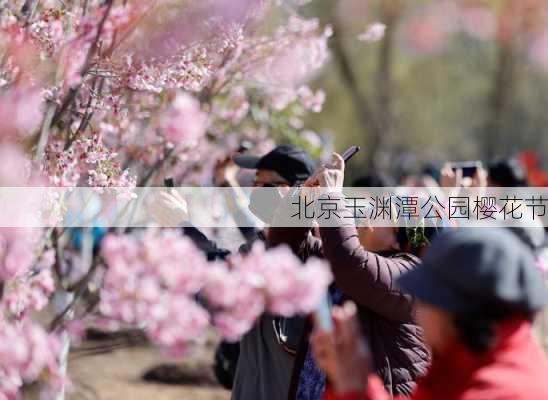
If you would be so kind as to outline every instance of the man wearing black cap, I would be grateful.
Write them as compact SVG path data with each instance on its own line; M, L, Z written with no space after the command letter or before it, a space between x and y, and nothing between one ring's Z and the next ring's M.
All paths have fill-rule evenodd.
M292 145L283 145L277 147L265 155L261 157L242 154L234 156L234 163L244 169L255 169L256 173L253 185L256 187L277 187L281 193L280 196L287 194L289 188L303 182L311 176L314 171L315 167L314 163L310 157L304 150ZM252 212L267 224L271 223L277 204L272 203L277 200L268 191L262 190L255 191L251 194L249 207Z
M266 315L260 319L252 330L241 340L239 353L236 345L223 342L216 354L215 372L220 382L225 386L233 389L232 398L236 400L278 400L286 397L290 382L294 361L294 357L304 325L304 318L282 318ZM315 169L315 163L304 150L292 145L280 145L262 157L240 154L233 157L234 163L241 168L256 170L253 186L259 188L269 187L278 189L281 196L285 195L291 187L303 182L311 176ZM157 219L160 225L171 226L175 224L184 226L185 234L191 237L197 245L207 253L209 259L229 257L230 252L219 247L196 228L187 222L186 207L183 199L172 194L162 193L155 201L152 209L159 215ZM267 190L254 190L251 195L249 209L267 225L271 222L277 204L269 204L277 200ZM254 240L265 240L264 232L256 231L252 234L245 234L247 241L240 248L240 252L246 253ZM216 184L223 186L232 186L234 182L222 182L221 178ZM238 361L237 368L234 372L236 359ZM181 210L174 214L173 209Z
M233 400L277 400L287 398L296 353L305 323L305 319L299 317L287 319L264 315L247 335L240 341L240 354L232 394ZM280 192L280 197L288 193L291 187L303 182L314 173L315 166L308 154L298 147L287 145L277 147L263 157L257 157L246 155L236 155L233 161L242 168L256 169L254 187L277 187ZM256 190L251 193L249 209L268 225L272 220L277 204L266 204L277 200L263 190Z
M284 185L288 184L292 186L300 182L304 182L314 171L315 167L314 163L308 154L303 150L296 146L290 145L281 145L272 150L272 151L261 157L244 154L234 156L234 162L242 168L257 170L257 183L261 182L269 184L274 184L278 183ZM266 181L260 181L261 177L268 177Z
M525 400L548 399L548 360L538 344L532 337L531 322L534 316L548 301L548 294L540 274L535 265L531 251L511 233L504 229L465 228L444 234L435 240L423 260L423 265L401 276L398 285L417 299L417 316L426 340L434 354L433 363L424 379L420 381L410 399L423 400L456 399ZM312 341L316 356L332 380L327 396L327 400L386 399L387 395L378 377L367 374L367 353L358 351L360 334L355 318L355 307L349 306L334 313L337 341L333 347L330 343L330 336L318 331Z

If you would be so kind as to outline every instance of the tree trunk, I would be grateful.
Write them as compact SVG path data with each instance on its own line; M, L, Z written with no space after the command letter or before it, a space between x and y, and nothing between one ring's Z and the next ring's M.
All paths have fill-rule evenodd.
M488 119L485 126L483 146L483 154L488 160L494 158L501 149L496 145L502 142L500 136L505 127L505 116L510 111L511 107L512 94L517 80L517 56L519 41L519 37L523 27L522 15L523 11L520 7L520 2L516 1L512 1L499 10L498 19L498 34L497 41L498 49L496 70L493 77L492 87L489 102L489 108Z
M387 150L388 140L393 137L396 130L395 117L393 107L393 62L395 31L398 22L400 18L402 5L399 0L395 0L388 5L382 5L383 22L386 26L385 36L380 44L376 76L376 83L371 100L359 89L358 80L352 68L351 60L344 46L341 23L337 19L335 10L332 15L334 34L331 44L334 60L338 67L342 81L348 90L358 117L362 129L369 137L368 150L369 157L365 166L369 169L386 169L389 165L383 165L382 153Z
M331 49L334 55L334 59L337 64L344 84L348 90L354 106L358 115L358 120L363 130L369 134L369 145L368 152L370 156L367 161L367 168L375 168L375 155L379 151L382 141L382 128L380 124L373 108L366 97L359 88L357 80L352 68L350 60L342 42L343 41L340 28L337 24L333 24L334 32Z
M511 104L511 96L515 83L515 72L516 62L514 48L508 44L504 45L500 44L497 65L497 69L493 78L493 84L489 106L490 110L485 133L483 153L487 160L491 160L496 156L499 149L497 145L500 141L500 136L505 124L505 114L509 111Z
M393 105L393 95L394 91L393 82L393 73L394 45L395 33L401 14L401 4L395 0L394 1L382 4L382 22L386 25L385 36L380 44L378 58L376 88L378 118L382 134L377 155L381 156L380 152L386 151L397 134L397 123ZM385 162L381 159L377 159L374 164L382 169L388 168L390 165L381 165Z

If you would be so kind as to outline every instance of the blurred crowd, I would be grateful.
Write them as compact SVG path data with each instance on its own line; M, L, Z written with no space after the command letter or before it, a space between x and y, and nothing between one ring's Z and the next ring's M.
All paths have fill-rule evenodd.
M304 261L313 256L329 260L334 278L323 308L313 315L288 318L264 314L239 343L222 342L216 353L215 372L220 382L231 390L233 400L389 399L394 398L433 399L548 399L548 362L540 344L533 336L533 326L547 323L539 315L548 299L545 278L547 236L544 226L532 224L509 228L466 228L442 222L416 224L412 226L377 226L355 220L344 203L345 160L336 152L329 161L318 166L305 151L293 145L282 145L262 156L252 156L242 148L218 161L214 173L214 185L230 188L225 199L235 221L246 221L240 229L243 240L238 253L245 254L256 241L262 241L270 248L285 244ZM439 188L494 187L524 187L531 184L526 166L518 159L504 159L485 164L481 162L447 163L439 168L425 168L422 174L404 176L397 183L381 173L369 171L349 185L362 188L373 187ZM229 259L232 252L221 247L189 222L186 202L177 192L168 190L154 199L149 209L160 225L177 223L211 259ZM300 196L302 187L321 187L343 214L335 226L317 218L309 226L291 227L283 225L284 210ZM259 207L266 199L255 189L248 198L241 189L241 170L255 171L251 186L277 188L281 197L271 207Z

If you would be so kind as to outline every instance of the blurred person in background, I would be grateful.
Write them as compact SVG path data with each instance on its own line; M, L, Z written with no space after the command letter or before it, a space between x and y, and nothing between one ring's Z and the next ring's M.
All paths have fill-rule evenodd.
M426 175L431 177L439 184L440 179L441 177L440 173L439 166L432 162L429 162L424 164L421 170L421 175Z
M402 276L397 282L404 290L416 297L417 317L427 342L433 353L433 363L425 377L421 379L411 397L415 400L463 399L472 400L533 400L548 399L548 362L544 353L532 336L531 322L536 313L548 302L548 296L530 250L506 229L490 228L488 232L484 229L461 229L452 231L438 238L428 251L420 267ZM335 332L315 331L312 340L315 356L329 378L329 387L325 398L331 400L387 400L391 398L384 388L381 379L371 372L371 356L361 335L355 305L349 304L334 310Z
M517 159L502 159L493 162L488 165L488 185L492 187L523 187L528 186L526 173L525 169Z
M420 188L425 187L434 187L434 188L439 186L438 182L429 174L418 174L416 175L412 174L406 176L401 182L401 186L408 187L416 187Z
M380 172L373 171L367 174L362 175L355 179L352 183L352 187L362 188L389 187L393 186L394 182L392 181L390 177Z

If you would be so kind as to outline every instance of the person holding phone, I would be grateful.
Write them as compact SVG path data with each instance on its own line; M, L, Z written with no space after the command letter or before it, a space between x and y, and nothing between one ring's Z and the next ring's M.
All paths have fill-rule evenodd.
M320 239L309 234L309 228L285 227L283 223L275 223L267 235L267 242L273 246L286 243L304 256L311 254L323 256L330 262L337 287L344 298L352 300L357 304L362 328L370 340L373 365L388 391L393 394L409 395L414 388L416 379L424 373L430 361L430 355L415 319L412 297L397 288L394 283L398 277L418 266L421 261L411 253L406 228L392 227L364 227L356 228L352 214L346 207L342 193L345 162L340 155L334 154L331 163L321 167L303 185L307 187L322 186L332 202L337 202L340 216L338 226L328 226L318 219ZM319 399L325 382L324 376L316 374L313 380L309 375L315 371L307 367L312 357L306 339L298 352L305 355L303 364L295 365L289 399ZM291 213L286 209L295 199L287 199L276 215L278 219ZM306 238L306 246L301 244Z

